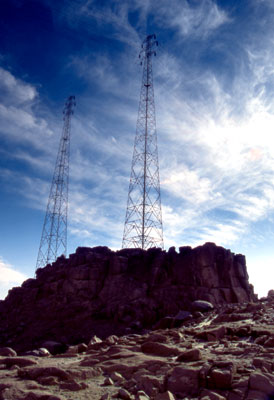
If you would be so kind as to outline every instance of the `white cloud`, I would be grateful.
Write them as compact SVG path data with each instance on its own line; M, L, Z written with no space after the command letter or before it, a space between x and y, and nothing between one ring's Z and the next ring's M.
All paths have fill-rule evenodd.
M4 95L8 97L8 101L11 99L13 103L15 102L19 104L29 101L33 101L37 95L37 91L35 87L29 84L28 84L21 80L16 78L8 71L0 67L0 87L1 95Z
M156 14L156 21L159 24L164 24L172 28L175 28L181 36L205 37L222 25L230 20L226 12L219 7L213 0L203 0L199 2L194 6L191 6L187 0L171 0L168 4L163 0L157 1L157 8L154 10Z
M8 293L9 289L10 289L15 286L20 286L24 280L28 279L27 278L24 274L16 270L10 265L5 262L0 258L0 299L4 299Z
M44 117L42 118L37 115L37 110L33 111L39 96L35 87L15 77L8 71L0 67L0 121L1 119L0 136L4 135L10 140L14 140L21 143L26 142L36 147L42 149L46 148L45 143L52 134L53 133Z
M75 7L70 4L64 14L71 27L77 28L80 23L81 25L81 29L85 29L90 32L95 31L97 27L101 28L103 24L105 26L112 27L111 32L104 32L104 37L117 40L126 43L135 48L137 48L140 42L139 36L136 30L129 21L129 12L138 10L141 11L140 18L143 23L146 19L146 13L147 7L141 5L139 1L127 2L111 2L98 6L98 4L95 6L93 1L89 0L83 1ZM97 26L90 23L90 20L96 21Z
M254 291L261 297L266 296L269 290L274 289L274 256L270 255L261 254L251 257L247 257L247 265L249 277L250 282L254 284Z
M193 171L188 169L185 165L181 164L178 166L172 166L167 170L165 169L162 173L163 178L161 184L162 188L167 190L174 195L186 200L197 205L204 202L210 201L212 194L211 183L209 179L200 177L198 171Z

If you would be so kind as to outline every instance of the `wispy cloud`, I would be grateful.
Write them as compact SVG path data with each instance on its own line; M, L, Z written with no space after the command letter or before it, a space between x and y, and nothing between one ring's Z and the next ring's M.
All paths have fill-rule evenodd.
M12 104L16 103L19 104L30 101L33 101L37 95L37 91L35 87L13 76L12 73L0 67L0 84L1 98L5 97L7 101L12 101Z
M225 23L229 22L230 19L226 12L219 7L213 0L203 0L195 4L190 5L189 1L183 0L182 1L176 0L172 0L167 4L164 0L160 0L155 8L156 22L160 26L170 27L175 29L181 37L189 36L196 37L206 37L215 30Z
M43 148L44 145L48 137L53 133L44 117L40 117L35 110L35 106L38 99L38 93L36 87L17 78L10 72L0 67L0 118L1 120L0 135L6 136L10 140L14 140L21 143L26 142L38 148Z

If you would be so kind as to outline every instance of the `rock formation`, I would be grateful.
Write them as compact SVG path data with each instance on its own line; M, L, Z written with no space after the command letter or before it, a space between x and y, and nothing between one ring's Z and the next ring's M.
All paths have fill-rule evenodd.
M5 300L0 302L0 346L12 346L18 352L40 347L44 341L52 340L60 342L64 345L88 342L91 336L95 334L103 338L111 334L119 335L151 327L158 323L158 326L168 326L170 321L159 322L162 318L179 314L179 320L187 319L187 315L181 312L190 314L192 301L199 299L210 302L215 306L231 303L241 303L255 300L252 285L249 284L244 255L235 254L210 242L196 248L181 247L178 254L173 247L167 252L155 248L145 251L138 249L125 249L114 252L105 247L85 248L81 247L67 259L62 256L53 264L37 270L36 279L29 279L20 286L12 289Z

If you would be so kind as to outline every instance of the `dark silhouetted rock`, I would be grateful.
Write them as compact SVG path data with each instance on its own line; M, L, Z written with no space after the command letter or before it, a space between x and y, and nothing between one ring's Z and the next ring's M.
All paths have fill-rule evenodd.
M100 246L94 248L80 247L67 258L59 257L53 264L37 270L35 279L29 279L20 286L12 289L4 301L0 302L0 346L10 346L20 352L45 347L52 353L65 352L69 346L88 342L94 334L103 339L112 334L117 335L152 327L172 328L188 322L191 317L189 313L193 309L204 312L222 304L252 302L256 301L252 287L249 283L244 256L235 254L210 242L193 249L189 247L180 247L178 254L173 246L167 252L155 247L146 251L141 249L123 249L115 252L106 247ZM89 343L89 350L101 348L102 343ZM227 314L219 318L233 318ZM234 320L243 316L233 315ZM58 344L43 344L50 341Z

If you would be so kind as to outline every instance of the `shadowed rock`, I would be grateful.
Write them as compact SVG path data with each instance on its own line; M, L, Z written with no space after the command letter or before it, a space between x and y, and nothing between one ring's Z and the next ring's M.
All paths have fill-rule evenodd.
M102 338L112 334L119 335L134 329L150 328L162 318L169 316L183 315L183 311L192 311L194 300L202 300L215 306L228 303L239 303L257 300L249 283L244 256L235 254L210 242L193 249L181 246L179 254L173 249L168 252L153 248L146 251L139 249L124 249L115 252L101 246L93 248L80 247L66 259L63 255L53 264L37 270L36 279L29 279L20 286L12 289L5 300L0 303L0 346L11 346L19 352L41 347L45 341L57 342L61 344L75 344L89 341L90 337L95 334ZM204 302L196 303L195 310L210 306Z

